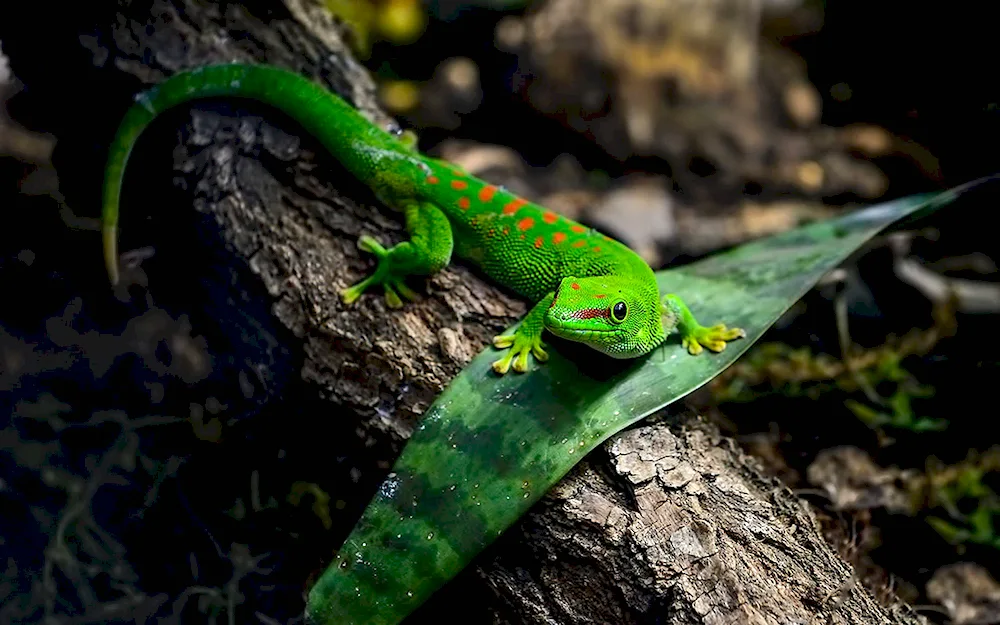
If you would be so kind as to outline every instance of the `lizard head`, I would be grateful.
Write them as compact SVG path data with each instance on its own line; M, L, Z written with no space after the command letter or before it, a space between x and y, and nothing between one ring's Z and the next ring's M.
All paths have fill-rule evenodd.
M650 271L650 276L639 278L608 277L566 278L561 281L544 319L545 327L556 336L585 344L614 358L633 358L648 352L661 343L665 337L658 288Z

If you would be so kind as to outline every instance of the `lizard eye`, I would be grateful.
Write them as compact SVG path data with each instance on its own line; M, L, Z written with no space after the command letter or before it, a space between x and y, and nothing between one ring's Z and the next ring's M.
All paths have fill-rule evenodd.
M624 321L627 315L627 304L623 301L619 301L613 306L612 311L612 319L619 323Z

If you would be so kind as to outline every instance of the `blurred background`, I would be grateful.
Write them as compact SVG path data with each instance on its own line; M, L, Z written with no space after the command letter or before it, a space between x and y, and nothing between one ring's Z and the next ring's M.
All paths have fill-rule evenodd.
M744 242L880 201L946 188L1000 171L1000 96L988 10L976 5L758 0L325 0L328 11L346 25L351 47L376 78L380 102L403 126L418 132L421 150L454 161L472 173L622 239L656 268L684 263ZM357 517L359 480L347 459L336 462L355 485L334 493L298 480L294 462L269 465L270 487L247 486L264 443L224 450L197 466L215 477L209 489L177 476L194 451L220 445L234 405L205 391L204 347L186 319L153 307L135 313L122 331L102 316L115 303L99 302L67 262L69 248L48 233L92 230L94 215L79 215L62 203L52 152L58 137L31 129L30 112L17 105L23 86L0 41L0 202L10 223L30 224L30 230L0 226L0 555L0 622L43 622L44 615L103 614L102 622L128 621L135 596L161 596L156 615L206 624L232 608L285 623L301 610L301 588L323 554L296 555L287 547L306 536L343 535ZM996 202L982 199L940 213L925 227L879 238L800 301L740 362L688 401L816 507L831 541L876 593L896 593L937 623L1000 624L1000 442L996 436L997 325L1000 320ZM167 571L188 567L192 558L150 538L171 536L199 555L201 586L178 585ZM184 524L156 508L160 496L191 512Z

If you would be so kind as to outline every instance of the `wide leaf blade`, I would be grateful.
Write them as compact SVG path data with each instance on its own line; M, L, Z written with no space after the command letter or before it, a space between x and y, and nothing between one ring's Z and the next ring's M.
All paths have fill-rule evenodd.
M585 347L562 343L550 351L551 359L526 375L495 376L489 366L498 353L490 348L477 356L430 407L396 463L337 556L310 593L307 613L312 622L342 625L394 625L402 620L502 533L591 450L619 430L681 398L709 381L731 364L824 275L881 230L904 218L930 212L950 203L981 180L943 193L906 197L757 241L689 265L657 273L662 293L679 293L703 324L721 322L746 329L747 337L730 344L723 353L689 356L675 335L650 355L633 361L612 361Z

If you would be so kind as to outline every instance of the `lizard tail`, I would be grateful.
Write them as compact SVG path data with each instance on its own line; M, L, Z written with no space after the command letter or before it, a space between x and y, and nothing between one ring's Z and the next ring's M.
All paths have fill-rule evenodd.
M104 178L101 223L101 230L105 267L112 285L117 284L119 280L117 237L118 211L121 188L125 167L134 145L141 133L155 117L156 113L151 105L147 106L149 100L145 94L140 94L136 99L136 104L131 107L122 122L110 147Z
M110 146L104 178L101 223L105 267L112 285L119 282L118 244L119 203L126 165L135 144L144 130L163 112L185 102L212 97L229 96L254 100L279 109L292 117L336 155L349 154L349 142L359 129L377 130L389 140L390 135L371 125L354 108L307 77L277 67L233 63L202 67L178 73L136 97L135 102L125 115Z

